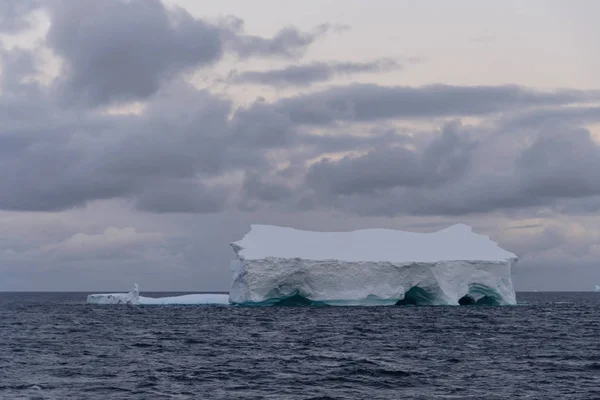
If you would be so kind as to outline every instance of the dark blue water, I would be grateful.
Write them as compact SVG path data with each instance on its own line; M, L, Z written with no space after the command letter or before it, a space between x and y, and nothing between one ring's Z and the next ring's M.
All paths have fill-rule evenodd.
M300 307L259 308L219 307L92 306L84 304L86 294L67 293L51 294L0 293L0 399L444 399L600 399L600 293L520 293L517 300L524 305L509 307L469 306L459 307L378 307L374 308Z

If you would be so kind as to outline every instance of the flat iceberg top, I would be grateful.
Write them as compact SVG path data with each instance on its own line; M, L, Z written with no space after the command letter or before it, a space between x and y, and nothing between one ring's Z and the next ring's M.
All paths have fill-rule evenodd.
M233 248L241 259L253 260L271 257L280 258L298 258L310 260L371 261L406 262L434 262L451 260L504 261L517 258L516 255L501 248L487 236L474 233L469 225L457 224L442 230L431 233L418 233L387 229L369 229L346 232L318 232L298 230L292 228L263 225L251 225L250 231L239 241L232 243Z

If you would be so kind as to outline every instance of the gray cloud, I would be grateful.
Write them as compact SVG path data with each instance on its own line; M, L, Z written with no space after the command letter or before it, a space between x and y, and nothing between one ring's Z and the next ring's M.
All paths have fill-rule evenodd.
M443 131L421 154L400 146L391 148L376 149L359 157L347 156L337 161L325 159L313 165L308 171L307 178L310 186L318 190L341 195L372 193L382 189L390 189L396 187L407 187L436 186L454 180L464 174L469 163L469 153L472 146L467 139L461 136L454 125L449 125Z
M237 160L238 149L226 147L232 133L228 118L232 103L182 83L166 87L150 102L143 114L126 116L110 115L79 109L72 111L60 109L61 104L42 90L30 90L30 85L13 81L2 88L7 89L0 98L0 115L4 115L4 122L0 130L0 169L11 172L0 176L0 208L7 210L32 211L56 211L84 205L93 200L116 198L131 198L140 208L162 212L169 211L211 212L223 206L226 190L188 183L203 176L214 177L227 169L249 164L250 160ZM164 205L171 191L172 206ZM14 58L10 55L4 61Z
M209 66L219 61L225 51L231 51L244 58L255 56L262 57L281 56L288 57L304 51L318 37L328 30L327 26L319 27L315 32L305 33L291 27L284 29L271 38L244 35L241 29L242 25L240 19L233 23L217 25L195 18L182 8L167 9L160 0L137 1L109 0L99 2L91 0L64 0L51 3L51 26L46 42L66 64L58 87L65 99L71 102L98 105L114 102L144 99L157 92L163 83L172 79L187 71Z
M127 197L138 209L157 212L216 212L227 206L229 196L238 189L227 185L204 182L236 170L266 170L269 165L264 153L269 149L284 145L294 138L295 132L286 118L270 109L257 105L234 113L230 101L178 81L165 85L151 97L141 115L109 115L83 108L63 109L62 104L39 86L19 81L28 74L4 75L4 94L0 98L0 113L4 118L0 133L0 168L11 173L0 175L0 209L20 211L57 211L85 205L95 200ZM17 49L2 59L6 62L31 56Z
M455 215L538 206L569 207L563 201L580 199L600 194L593 172L600 168L598 147L586 130L558 127L554 130L527 131L532 144L526 148L506 147L495 142L502 127L482 128L448 124L440 132L429 132L429 140L384 129L374 130L368 135L357 135L340 132L334 135L317 134L297 123L276 104L261 102L234 111L229 101L179 81L164 86L151 98L142 114L125 116L108 115L86 110L65 111L49 94L28 84L13 81L0 103L0 115L6 116L0 132L2 147L1 168L12 173L0 176L0 208L12 210L61 210L84 205L97 199L128 198L141 210L160 212L215 212L236 204L245 209L257 209L264 205L300 209L334 208L364 215ZM336 159L327 157L307 168L305 162L327 153L358 150L364 154ZM242 171L246 174L242 185L208 183L215 178ZM510 153L511 157L497 168L484 152L491 147L496 154ZM7 55L6 60L17 59L22 55ZM290 164L281 170L281 162ZM586 202L586 210L595 205ZM232 200L239 195L242 201Z
M285 185L281 179L276 180L271 177L267 177L261 176L257 173L250 172L246 174L242 187L241 195L242 199L242 203L246 209L252 207L252 201L257 200L270 203L281 203L292 197L293 191L290 187Z
M184 180L174 180L155 181L151 182L143 187L140 193L136 193L136 207L141 210L162 213L173 212L194 213L217 212L227 208L227 198L229 194L226 188L218 186L209 186L205 185L200 181L192 179Z
M30 12L39 7L40 4L38 0L3 0L0 4L0 32L15 33L25 30L31 27L30 23L27 21L27 17Z
M313 42L335 27L325 24L315 27L312 32L302 32L294 27L286 27L280 30L271 38L265 38L257 36L243 34L243 21L234 17L230 17L226 25L230 31L225 31L228 41L228 45L234 53L238 54L242 58L271 56L287 58L296 58L302 55Z
M383 129L372 132L365 132L369 134L358 134L350 133L344 130L330 134L316 134L300 130L297 135L296 139L301 147L296 151L303 159L315 157L325 153L332 153L358 150L363 151L367 151L374 148L381 149L392 147L409 145L414 144L415 139L405 134L400 133L393 129Z
M588 101L597 98L598 94L581 91L569 91L539 92L515 86L479 86L467 87L461 86L435 85L419 87L389 87L370 84L353 84L330 88L314 93L284 99L273 105L283 112L288 114L293 121L300 124L329 124L336 121L374 121L383 119L424 118L446 116L481 116L547 105L562 105Z
M20 49L2 52L3 69L0 108L3 124L0 128L0 168L12 173L0 176L0 209L27 211L53 211L82 206L99 199L126 198L141 210L155 212L215 212L237 205L244 209L278 206L296 210L333 208L366 215L454 215L539 206L568 207L567 201L600 196L600 188L591 172L599 169L598 147L586 130L576 129L576 122L586 120L592 109L564 115L563 124L553 124L555 129L521 120L519 116L565 105L595 100L596 93L579 91L541 92L515 86L471 87L437 85L414 88L370 85L345 85L269 103L262 101L235 110L230 100L196 88L176 78L175 73L219 60L225 45L240 44L223 31L240 38L240 27L208 24L178 9L169 12L160 2L125 2L112 0L90 14L84 3L68 1L52 9L53 24L47 39L69 64L62 82L74 94L92 95L92 105L130 96L142 96L148 101L141 115L108 115L86 106L71 108L58 101L56 91L27 80L38 71L34 53ZM502 117L495 126L464 127L458 124L445 125L439 132L401 134L380 124L386 120L489 114ZM241 56L282 53L283 42L300 50L327 30L322 28L301 40L281 39L293 34L275 35L273 48L253 39L244 43L254 50L240 51ZM165 60L141 70L125 50L134 45L152 65L150 53L163 51ZM139 86L151 90L137 93L129 80L113 87L102 83L123 71L139 75ZM107 59L114 57L112 71L95 76L84 70L87 62ZM529 140L532 144L522 149L509 142L493 142L506 133ZM364 122L368 132L343 131L343 127L327 125L333 122ZM148 15L125 32L126 16ZM488 150L509 156L496 166ZM81 36L70 32L72 21L80 19ZM128 37L120 44L112 42L112 33ZM330 155L348 151L359 152L359 156ZM349 71L356 66L339 63L335 66ZM585 203L586 210L594 207L594 201ZM308 160L322 159L307 168ZM158 33L152 41L142 36ZM310 124L325 124L320 131ZM203 39L190 44L191 36Z
M568 215L584 215L597 214L600 210L600 195L594 195L578 198L558 199L553 206L556 213Z
M568 127L572 125L594 123L600 121L600 107L594 106L580 106L578 107L546 107L513 114L504 117L499 122L503 130L522 129L554 128L559 125Z
M551 132L540 135L532 145L522 153L517 162L517 173L520 177L520 185L523 189L525 194L533 197L556 198L585 197L591 195L600 194L600 180L597 175L597 171L600 171L600 148L591 137L590 132L584 129L572 129Z
M0 50L0 55L2 62L2 72L0 80L0 83L5 90L24 89L25 87L23 80L39 72L36 63L35 55L30 51L18 48L14 48L9 51L4 50Z
M52 23L47 39L49 45L66 62L66 77L63 83L66 96L78 101L83 100L92 104L103 104L114 100L123 101L145 98L158 90L162 81L188 69L209 64L218 60L223 50L219 29L201 20L196 19L181 8L169 12L159 0L133 1L108 0L100 3L92 0L68 0L57 3L52 9L51 15Z
M514 162L506 165L502 171L491 171L480 164L474 164L472 155L478 152L483 143L474 144L469 140L458 140L459 136L445 132L419 153L403 149L375 150L357 158L347 157L337 161L326 160L312 166L307 175L308 184L315 192L315 197L320 203L365 215L461 215L533 207L549 207L557 211L574 205L571 201L588 210L597 209L600 205L596 196L600 195L600 184L595 173L600 169L600 146L592 140L589 131L582 129L571 129L552 132L540 132L531 145L521 150L514 158Z
M600 249L594 214L600 212L600 147L584 126L599 121L598 93L581 91L540 91L514 86L463 86L435 85L420 87L346 85L237 108L231 99L186 84L186 73L215 65L226 55L243 60L252 57L298 59L314 43L336 27L322 26L308 33L288 26L269 38L245 33L240 19L212 23L153 0L62 1L41 2L21 0L0 3L0 33L23 33L36 6L47 8L52 23L46 40L35 49L3 49L0 100L0 280L1 289L68 290L127 289L130 281L139 281L144 289L226 290L230 285L226 265L233 255L226 244L246 233L249 223L271 223L320 230L344 230L379 226L433 230L460 221L491 229L503 246L524 256L517 271L533 266L596 265ZM303 86L344 74L375 71L378 63L345 63L333 60L329 63L300 64L284 69L241 73L236 79L274 84ZM58 79L47 87L34 79L45 68L42 48L47 45L64 63ZM145 106L139 114L111 115L99 106L140 99ZM413 128L414 118L435 125L473 115L481 121L470 126L452 123L435 128ZM511 218L513 229L501 227Z
M423 178L418 157L415 153L400 147L390 149L376 150L359 157L351 157L347 156L338 161L333 161L329 159L325 159L312 166L308 173L308 179L310 186L320 191L332 191L336 194L342 194L369 193L378 189L399 186L416 186L422 182Z
M376 60L368 62L319 62L303 65L294 65L279 69L263 71L246 71L232 74L232 81L236 83L249 83L265 85L278 86L294 85L297 86L307 86L317 82L324 82L330 80L337 75L345 75L358 73L379 72L383 72L401 68L399 64L392 60Z
M268 148L279 147L290 144L296 133L296 128L286 115L280 113L269 105L258 102L247 108L238 109L233 116L233 129L236 136L245 146L252 147L266 147Z

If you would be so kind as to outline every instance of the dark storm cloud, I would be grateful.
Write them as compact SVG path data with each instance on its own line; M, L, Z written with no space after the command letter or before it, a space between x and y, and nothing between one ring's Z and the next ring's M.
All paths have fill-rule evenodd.
M301 65L293 65L280 69L261 71L247 71L233 74L232 81L238 83L249 83L265 85L278 86L294 85L297 86L307 86L317 82L324 82L332 79L334 76L339 75L372 72L382 72L402 68L399 64L392 60L377 60L369 62L316 62L311 64Z
M336 121L374 121L384 119L423 118L446 116L480 116L518 110L529 107L549 105L562 105L587 101L599 95L582 91L569 91L539 92L515 86L478 86L466 87L462 86L434 85L419 87L389 87L372 84L354 84L330 88L317 92L280 100L275 106L283 112L288 114L293 121L300 124L329 124Z
M288 56L305 50L316 38L327 30L326 26L310 33L304 33L292 27L283 29L272 38L266 38L244 35L240 23L215 25L192 16L182 8L167 9L160 0L139 1L107 0L100 2L92 0L64 0L51 3L51 26L46 42L65 63L60 89L68 101L97 105L113 102L144 99L157 92L162 84L184 72L211 65L220 60L227 49L243 57L258 56Z

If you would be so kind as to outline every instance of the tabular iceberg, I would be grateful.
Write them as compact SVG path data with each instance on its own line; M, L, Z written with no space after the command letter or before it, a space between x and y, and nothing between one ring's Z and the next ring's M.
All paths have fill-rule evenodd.
M87 303L92 304L120 304L143 305L225 305L229 304L229 294L193 294L169 297L155 298L139 296L139 289L137 284L134 284L133 289L128 293L90 294L87 298Z
M517 261L517 256L501 248L487 236L476 234L468 225L458 224L433 233L416 233L387 229L370 229L347 232L312 232L265 225L252 225L250 232L240 240L231 244L238 257L232 262L233 282L229 297L231 304L258 305L287 304L296 302L332 305L384 305L407 304L455 305L462 304L489 304L506 305L517 304L511 277L511 269Z

